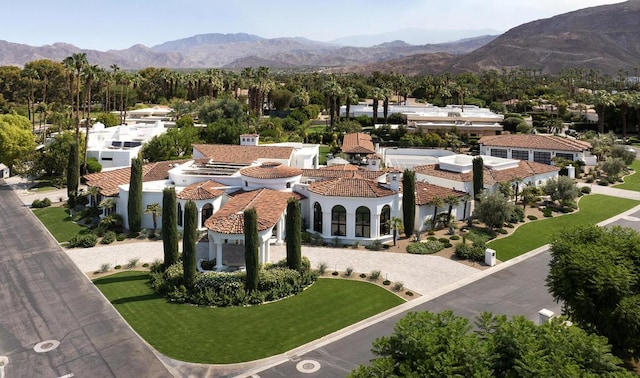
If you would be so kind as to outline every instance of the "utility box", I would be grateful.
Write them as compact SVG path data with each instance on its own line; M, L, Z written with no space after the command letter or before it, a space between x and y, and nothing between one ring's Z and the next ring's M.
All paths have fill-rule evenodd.
M547 322L554 316L554 312L550 310L544 308L539 311L539 322L538 320L539 325L541 325Z
M485 264L487 264L489 266L495 266L496 264L496 251L492 249L487 248L485 251Z

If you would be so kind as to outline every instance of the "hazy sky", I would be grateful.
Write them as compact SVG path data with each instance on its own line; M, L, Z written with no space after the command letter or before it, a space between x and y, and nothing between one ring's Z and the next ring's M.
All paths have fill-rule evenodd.
M0 40L37 46L61 42L71 43L81 48L102 50L127 48L138 43L149 47L167 41L208 33L231 33L244 32L267 38L300 36L319 41L327 41L346 36L383 33L408 28L439 29L491 29L503 31L527 22L587 7L622 2L618 0L379 0L329 0L319 1L297 0L273 0L269 1L249 0L145 0L80 1L76 0L31 0L27 3L10 0L16 7L3 6L11 11L5 13L0 24Z

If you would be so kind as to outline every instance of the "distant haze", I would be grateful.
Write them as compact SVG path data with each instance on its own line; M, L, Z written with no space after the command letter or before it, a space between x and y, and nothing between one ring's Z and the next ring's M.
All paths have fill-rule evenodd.
M329 41L331 43L347 46L362 47L368 47L392 41L400 40L412 45L420 45L442 43L449 42L486 35L498 35L504 32L493 29L460 30L432 29L408 28L406 29L384 33L364 35L357 35L340 38Z

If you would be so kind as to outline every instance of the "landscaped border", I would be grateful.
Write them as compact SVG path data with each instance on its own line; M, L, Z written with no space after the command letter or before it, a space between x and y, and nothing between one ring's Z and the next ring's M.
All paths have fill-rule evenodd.
M497 252L497 260L506 261L549 243L551 236L555 233L572 226L583 224L596 224L639 205L640 201L595 194L581 197L579 204L579 211L574 213L527 223L518 227L512 235L492 241L486 245Z
M223 308L202 307L169 303L166 299L154 294L148 283L149 276L147 272L128 271L93 280L95 284L136 331L158 351L172 358L196 363L224 364L250 361L282 353L319 338L403 303L403 299L392 293L375 285L366 282L337 279L321 279L302 293L278 302L256 306Z

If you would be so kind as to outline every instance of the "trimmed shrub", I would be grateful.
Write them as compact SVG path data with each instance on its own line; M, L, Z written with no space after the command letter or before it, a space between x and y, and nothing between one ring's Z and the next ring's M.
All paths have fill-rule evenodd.
M41 200L39 199L34 200L32 203L31 207L34 208L43 208L51 206L51 202L50 199L49 199L45 197L45 198Z
M398 281L394 283L393 288L394 291L399 292L403 290L404 286L403 282L399 281Z
M106 231L100 242L102 244L109 244L113 243L116 239L116 235L115 232L111 231Z
M102 168L102 166L95 157L89 157L86 162L86 165L88 173L94 173L101 172Z
M448 248L452 247L452 244L449 242L448 242L444 244L443 245L444 248Z
M427 241L436 241L439 239L434 236L429 236L428 238L427 236Z
M542 210L544 217L553 217L552 210L549 208L545 208Z
M590 194L591 192L591 188L586 186L584 186L580 188L581 193L586 194Z
M362 273L358 276L363 279L366 278L366 274L364 273Z
M84 235L76 235L72 237L69 241L68 246L71 248L79 247L84 248L90 248L95 246L97 242L98 237L94 234L86 234Z
M407 252L413 254L422 254L420 255L428 254L432 254L441 251L444 247L443 243L436 240L429 240L425 242L412 243L407 246ZM449 240L446 240L448 245Z
M406 291L405 294L408 296L413 296L414 294L414 293L410 291Z
M383 285L388 286L391 284L391 281L387 279L388 280L384 280L383 283Z
M440 243L444 243L443 244L448 242L450 240L447 238L443 238L445 237L437 239Z
M453 235L451 236L450 236L449 240L459 240L460 238L461 237L457 235Z
M509 223L514 223L523 222L525 217L524 209L520 207L513 207L513 209L510 216L508 220Z
M496 231L499 233L504 235L509 233L508 232L508 231L503 228L500 229Z
M535 220L539 219L534 215L528 215L527 218L532 221Z
M118 264L118 265L115 266L114 269L118 270L122 268L122 266Z
M379 270L372 270L369 275L369 279L373 281L377 281L380 277L381 275L381 271Z
M374 240L370 245L366 246L367 249L374 251L379 251L383 249L384 248L382 243L378 240Z
M339 274L339 272L337 271L333 271L332 274L334 276L338 276Z
M484 261L485 246L475 245L471 245L463 243L460 243L456 245L454 254L461 259L468 259L474 261Z

